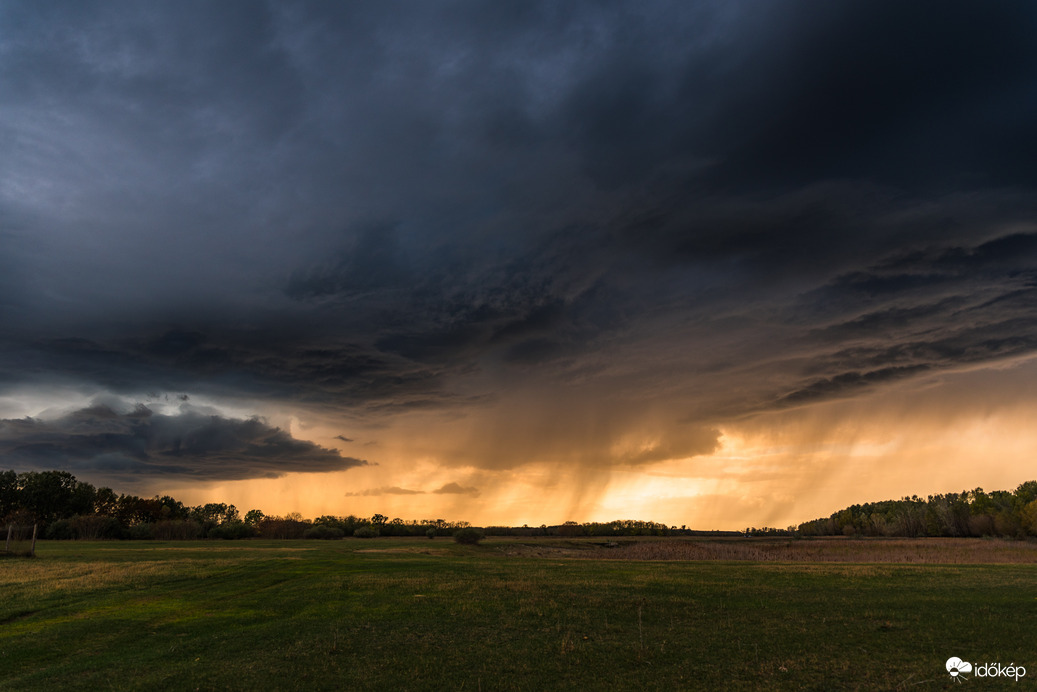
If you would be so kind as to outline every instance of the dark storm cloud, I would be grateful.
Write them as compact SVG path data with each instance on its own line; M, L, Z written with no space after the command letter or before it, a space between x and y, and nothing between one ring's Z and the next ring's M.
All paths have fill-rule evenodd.
M215 330L210 333L172 328L144 337L110 339L100 342L82 338L39 339L28 344L9 344L9 361L45 370L50 378L86 379L116 393L139 396L144 389L168 391L188 390L226 397L248 397L289 400L302 404L335 407L405 408L446 402L453 398L442 390L439 370L336 339L328 341L313 335L293 335L285 338L265 330ZM12 381L20 378L16 368L0 372Z
M844 274L802 296L790 313L789 322L816 325L803 333L799 349L810 356L810 364L800 371L805 380L778 398L777 407L851 395L865 388L931 371L937 371L1033 353L1037 346L1037 330L1033 327L1037 308L1037 234L1017 233L988 240L975 246L935 245L896 254L868 267Z
M916 365L912 366L902 366L888 367L866 372L854 371L841 373L830 377L817 379L803 387L781 397L777 403L777 407L802 404L854 394L867 387L911 376L928 369L926 365Z
M157 414L141 404L130 412L120 413L105 405L95 405L52 420L32 419L0 420L0 452L8 464L21 469L65 468L91 475L116 476L126 478L182 475L203 480L238 480L252 478L276 478L290 472L328 472L366 465L366 461L348 457L310 442L295 439L289 434L258 419L231 419L203 413L185 406L177 415Z
M334 295L350 297L354 296L361 297L366 294L382 290L406 286L410 278L405 259L395 237L395 232L392 227L380 225L358 231L349 248L342 251L338 261L328 266L318 266L306 272L297 272L291 276L285 289L288 296L298 299L315 298Z
M0 314L0 384L7 390L62 382L134 396L150 391L176 391L375 417L418 408L449 409L500 397L535 374L550 383L607 380L625 402L673 396L685 417L702 419L703 439L666 441L626 457L629 464L714 447L718 418L839 398L922 375L1037 352L1035 193L1037 149L1037 11L1028 3L787 2L330 4L324 3L73 3L0 6Z
M1004 3L988 8L965 2L936 3L850 2L819 7L813 3L786 4L780 9L779 27L750 49L751 61L768 61L766 68L745 70L749 82L736 98L738 108L721 114L730 117L718 134L728 152L721 177L726 180L797 184L818 179L878 179L910 188L937 188L952 181L971 185L1033 183L1033 168L1027 163L1037 149L1037 137L1022 128L1020 117L1032 117L1037 104L1032 87L1037 54L1031 38L1036 27L1034 9L1023 3Z

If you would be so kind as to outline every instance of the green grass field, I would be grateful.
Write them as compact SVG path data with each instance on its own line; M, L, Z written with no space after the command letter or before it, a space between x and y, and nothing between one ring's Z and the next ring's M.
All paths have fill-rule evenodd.
M310 689L347 690L948 689L957 685L943 669L948 657L1026 666L1028 675L1017 683L973 678L967 682L978 689L1032 688L1037 676L1037 564L907 564L751 561L635 561L578 556L586 542L488 540L476 547L460 546L446 539L353 539L340 541L140 542L41 542L36 559L0 559L0 690L123 689L221 690Z

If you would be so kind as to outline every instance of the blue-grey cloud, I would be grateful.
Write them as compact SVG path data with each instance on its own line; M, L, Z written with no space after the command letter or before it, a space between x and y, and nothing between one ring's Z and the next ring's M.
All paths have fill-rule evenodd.
M177 415L157 414L142 404L128 412L119 412L102 403L49 420L31 418L0 420L0 453L7 464L20 470L59 468L73 470L87 477L118 477L130 482L143 478L184 476L201 480L237 480L253 478L276 478L290 472L330 472L366 465L366 461L349 457L307 441L294 439L290 434L258 419L234 419L205 413L186 407Z

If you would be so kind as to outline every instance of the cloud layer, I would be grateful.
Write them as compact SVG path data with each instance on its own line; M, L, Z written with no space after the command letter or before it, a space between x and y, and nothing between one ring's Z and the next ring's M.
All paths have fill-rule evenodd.
M542 463L605 472L715 454L725 425L755 416L834 402L1037 353L1037 129L1037 10L1025 3L785 2L700 2L363 4L289 3L7 4L0 10L0 394L15 403L28 391L62 390L143 400L151 392L187 392L219 405L319 427L327 444L423 440L398 458L499 471ZM240 479L351 468L363 463L254 420L181 412L103 415L98 411L2 423L9 463L145 475ZM406 481L386 478L371 485L379 493L404 492ZM476 492L447 482L435 494Z

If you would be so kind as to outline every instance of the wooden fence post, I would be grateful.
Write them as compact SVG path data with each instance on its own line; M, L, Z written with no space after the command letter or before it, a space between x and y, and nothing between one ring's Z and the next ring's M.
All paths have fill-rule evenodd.
M34 523L33 529L31 549L30 550L30 555L35 557L35 548L37 536L37 530L38 524Z
M8 529L5 547L5 552L9 552L10 542L13 528L13 524L9 524Z

